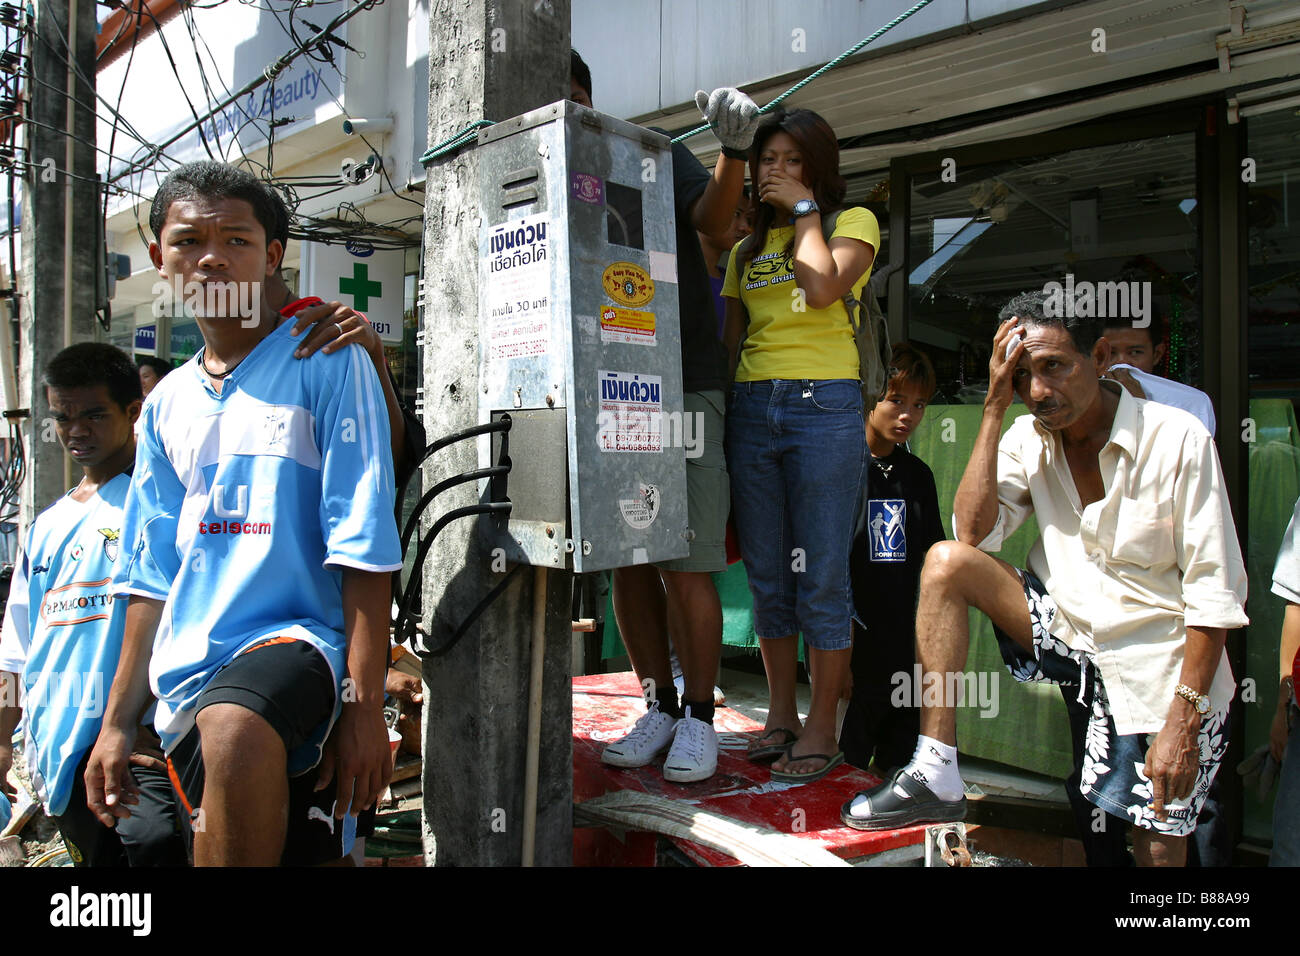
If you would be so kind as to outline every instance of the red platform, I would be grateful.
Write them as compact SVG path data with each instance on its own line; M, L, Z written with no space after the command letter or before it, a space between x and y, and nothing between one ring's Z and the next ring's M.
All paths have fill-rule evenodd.
M663 780L661 758L643 768L623 770L602 764L599 757L606 743L623 735L644 711L641 688L634 674L627 673L578 677L573 680L574 801L581 802L614 790L631 789L688 802L744 824L762 826L815 842L841 858L852 860L923 843L925 826L865 833L844 826L839 819L840 807L855 791L869 789L881 782L876 776L843 764L815 783L800 785L772 783L768 766L752 764L745 759L746 746L763 727L730 707L718 707L713 721L719 737L719 772L704 782L680 785ZM574 828L574 865L655 866L656 833L632 832L617 835L603 828ZM736 859L690 841L673 839L675 844L694 862L703 866L737 866Z

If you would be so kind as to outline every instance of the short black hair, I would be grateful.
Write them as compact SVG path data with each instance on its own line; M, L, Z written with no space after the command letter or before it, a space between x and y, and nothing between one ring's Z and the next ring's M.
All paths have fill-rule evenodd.
M1049 295L1041 290L1031 290L1013 297L998 314L998 321L1002 322L1014 316L1021 319L1022 323L1035 326L1063 328L1070 337L1076 351L1084 355L1090 355L1093 345L1103 336L1105 320L1093 317L1083 317L1076 315L1048 316L1046 308Z
M47 365L44 377L44 386L56 388L73 388L105 386L112 400L125 412L132 402L144 398L137 366L125 352L107 343L86 342L70 346L57 353Z
M141 356L136 361L137 367L140 368L148 367L154 370L156 376L160 379L174 369L173 365L168 361L164 359L152 356Z
M263 226L268 244L277 237L277 213L269 189L248 171L225 163L214 161L198 161L181 166L169 173L161 185L152 202L150 214L150 227L156 239L160 239L170 206L175 202L193 199L239 199L249 203L258 222Z
M1139 331L1146 331L1153 349L1163 342L1166 334L1164 317L1162 312L1152 296L1150 324ZM1112 321L1108 320L1105 325L1104 332L1113 329L1121 329L1136 328L1131 321Z
M270 197L275 215L275 222L273 231L268 234L269 238L279 240L286 251L289 239L290 217L286 202L277 189L268 183L264 185Z
M592 80L590 68L576 50L571 50L571 76L587 94L588 98L592 98Z

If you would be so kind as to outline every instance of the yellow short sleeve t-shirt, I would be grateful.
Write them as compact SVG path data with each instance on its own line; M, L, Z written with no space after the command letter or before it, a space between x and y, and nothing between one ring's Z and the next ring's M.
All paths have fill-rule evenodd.
M794 224L770 229L764 248L746 266L742 276L735 269L738 245L730 253L722 296L740 299L748 313L748 329L736 374L736 381L759 381L773 379L850 379L859 377L858 354L847 309L841 300L823 309L794 310L795 277L791 260L784 253L794 234ZM864 208L842 209L831 238L843 236L864 241L878 252L880 245L879 225L873 213ZM859 299L872 271L869 267L853 288Z

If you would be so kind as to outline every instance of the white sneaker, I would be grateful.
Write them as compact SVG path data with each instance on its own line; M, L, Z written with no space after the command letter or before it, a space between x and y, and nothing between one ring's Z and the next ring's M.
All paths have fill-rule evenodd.
M602 762L616 767L627 768L641 767L648 764L673 742L674 728L678 721L659 710L658 702L654 701L646 713L637 720L634 726L624 737L607 745L602 753Z
M691 717L688 708L686 716L679 720L674 728L672 746L664 763L663 774L666 780L678 783L696 782L709 778L716 772L718 748L716 732L711 724Z

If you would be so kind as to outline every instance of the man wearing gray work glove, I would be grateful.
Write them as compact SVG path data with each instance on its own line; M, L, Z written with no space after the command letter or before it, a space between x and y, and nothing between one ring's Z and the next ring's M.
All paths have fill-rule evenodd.
M663 771L666 780L682 783L706 779L717 771L717 738L713 728L714 686L722 645L722 607L710 573L726 569L725 524L729 508L729 486L722 449L727 369L717 327L707 268L696 231L715 238L727 232L741 199L745 173L745 154L757 124L757 106L734 88L696 96L704 114L725 146L711 176L682 143L671 147L684 398L684 411L702 440L698 455L686 457L688 524L694 533L688 558L613 570L614 607L619 629L638 678L646 689L647 711L623 737L607 746L601 759L608 765L625 768L646 766L667 748ZM575 101L591 97L590 71L575 52L571 62L571 87ZM684 676L684 693L679 700L669 655L667 620L681 622L672 635Z
M719 88L710 94L703 91L697 91L695 101L704 118L722 145L722 152L727 157L747 162L747 154L760 120L759 109L752 99L735 88Z

